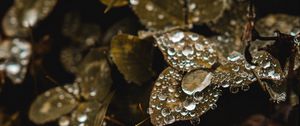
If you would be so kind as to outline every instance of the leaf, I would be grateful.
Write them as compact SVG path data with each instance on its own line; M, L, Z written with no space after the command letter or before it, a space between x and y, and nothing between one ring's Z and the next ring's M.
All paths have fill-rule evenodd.
M80 125L93 126L101 126L98 124L101 124L103 120L107 110L108 106L113 95L112 94L114 93L110 93L105 99L102 103L99 102L95 100L83 102L81 102L75 110L69 114L66 115L59 118L58 122L60 126L76 126Z
M94 125L92 126L98 126L102 125L103 122L107 111L109 105L113 97L114 93L115 92L110 92L112 93L109 93L102 105L97 114L94 121Z
M138 30L142 29L142 25L137 20L130 18L125 18L123 19L122 19L114 24L110 27L109 28L105 33L103 37L102 43L104 44L102 45L106 45L110 44L111 41L114 36L119 33L134 34L135 34L139 31Z
M102 52L104 52L103 48L95 48L90 50L90 51L85 57L80 66L77 80L81 88L81 96L88 100L103 100L110 90L112 83L111 72L110 67L105 54Z
M255 71L260 80L264 80L260 83L263 85L270 96L270 99L278 103L286 100L286 93L287 85L284 84L286 83L283 83L286 78L286 74L285 76L284 73L281 68L279 61L276 59L270 54L265 51L259 51L253 54L253 63L258 64L259 64L259 67L256 68Z
M253 63L257 64L259 65L257 69L255 69L255 70L260 78L261 79L267 79L275 81L282 81L285 77L284 73L281 68L279 61L272 56L272 55L265 51L258 51L254 53L253 54Z
M249 85L258 80L267 90L270 95L274 100L278 99L279 102L284 96L284 90L282 83L285 77L283 72L278 61L271 56L270 54L265 51L259 51L253 53L253 63L257 64L256 66L249 64L241 54L237 52L233 53L228 57L226 62L225 62L214 71L214 75L212 80L214 84L217 84L225 88L230 87L230 91L233 93L237 93L240 87L244 91L248 91L250 87ZM267 80L265 82L261 80ZM283 97L279 97L279 95L282 96ZM277 94L274 93L279 93Z
M58 0L45 0L47 1L41 0L15 0L15 1L14 5L10 8L6 14L3 19L2 25L4 33L8 36L12 36L17 37L17 36L21 37L25 37L29 35L31 31L31 27L35 26L38 22L44 19L52 10L56 4Z
M163 54L165 59L169 64L171 66L177 70L184 71L190 71L194 69L203 68L209 68L218 61L218 59L216 51L213 42L203 36L199 35L195 33L178 31L173 31L168 33L160 35L155 37L157 44L159 48Z
M30 120L37 124L43 124L54 120L70 112L77 107L78 103L78 102L74 96L78 96L79 94L78 93L79 89L78 85L67 85L64 87L56 87L49 90L40 95L35 99L30 107L29 112L29 116ZM61 88L65 88L70 92L66 92L66 91L61 89ZM75 95L71 95L71 93L73 94Z
M130 1L130 2L134 11L141 21L148 29L153 30L161 30L169 27L180 26L186 25L186 23L196 24L203 23L207 23L219 19L222 15L227 6L226 0L192 0L188 1L184 0L163 0L165 1L157 0L145 0L141 1L135 0Z
M60 54L60 60L64 68L68 71L72 73L77 73L79 72L78 68L81 61L83 60L84 56L82 52L83 52L83 50L78 48L78 47L71 46L69 47L68 47L62 50Z
M197 118L203 114L210 109L214 109L216 106L216 102L221 93L220 94L220 90L211 85L206 88L200 92L196 92L191 95L185 94L187 93L182 92L181 83L183 76L176 70L169 67L162 72L156 81L152 90L150 98L148 111L150 115L151 121L153 125L165 125L173 123L176 121L185 120L189 120Z
M167 27L176 26L181 26L185 25L185 21L184 6L184 1L182 0L135 0L131 0L130 3L134 12L138 16L140 20L148 29L152 30L156 30L160 29L161 30Z
M253 73L252 71L257 67L247 63L243 55L237 52L234 52L228 56L226 61L222 62L222 65L217 68L213 73L214 73L214 76L212 80L213 82L211 83L217 84L225 88L230 87L230 91L233 93L237 93L239 91L239 87L240 88L245 91L247 91L250 87L248 86L257 80L257 79Z
M150 41L146 40L140 40L138 37L126 34L119 34L121 35L117 35L112 39L111 46L111 51L110 53L113 61L116 65L118 69L124 76L127 81L136 83L140 85L148 80L152 77L152 72L151 68L152 62L152 44Z
M299 17L283 14L270 14L258 20L256 24L256 28L259 33L263 36L273 36L275 31L278 30L283 33L290 34L294 34L294 36L297 32L296 28L300 28L300 19Z
M30 43L24 40L16 38L12 39L4 40L4 41L0 43L0 53L1 57L0 58L4 61L0 63L1 69L0 67L0 71L5 71L7 77L11 79L13 83L18 84L22 82L23 82L24 79L27 72L27 68L30 61L30 59L32 52L32 47Z
M189 18L190 22L197 24L201 23L205 23L214 22L218 20L222 15L223 17L223 13L228 7L228 5L227 0L190 0L188 6Z
M234 0L227 4L229 4L229 8L224 12L223 16L216 21L209 24L208 24L210 28L214 31L218 32L221 35L213 36L211 39L215 41L217 46L216 46L218 51L219 50L224 57L225 57L229 56L232 52L236 51L238 52L242 52L245 45L245 44L241 39L242 34L244 29L244 25L245 25L247 21L246 16L247 12L247 8L248 2L246 1L242 1Z
M73 12L74 13L69 13L65 15L62 31L65 36L70 38L73 41L72 46L76 46L79 48L85 49L92 46L96 45L100 45L100 39L102 34L101 31L100 27L96 24L83 22L80 14Z

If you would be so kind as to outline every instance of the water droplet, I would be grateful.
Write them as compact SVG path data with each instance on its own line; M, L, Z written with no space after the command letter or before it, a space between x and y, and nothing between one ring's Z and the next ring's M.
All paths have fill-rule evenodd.
M166 100L167 96L163 93L160 93L158 96L159 100L163 101Z
M267 68L271 66L271 64L272 63L268 62L264 64L263 67L263 68Z
M230 89L229 89L231 93L235 93L234 94L239 92L239 88L237 87L230 87Z
M221 86L224 88L227 88L231 85L229 83L225 83Z
M194 99L187 98L183 103L183 107L187 110L191 111L195 109L196 107L196 105L194 101L192 100Z
M152 11L153 11L154 7L152 3L147 3L145 7L147 9L145 10Z
M69 126L70 124L70 119L68 117L64 116L60 118L59 121L59 126Z
M199 51L203 51L204 49L203 45L199 43L195 43L195 49Z
M164 19L164 15L163 14L159 14L158 17L158 19Z
M191 34L187 36L193 41L197 41L199 38L200 37L196 34Z
M56 106L59 108L62 107L62 103L60 102L58 102Z
M153 109L149 107L147 110L148 115L149 114L152 114L153 113Z
M97 90L93 89L92 89L89 94L92 98L93 97L97 95Z
M210 104L211 109L213 110L217 108L217 105L215 104Z
M133 5L138 5L139 4L139 0L130 0L130 3Z
M77 117L77 121L81 122L85 122L87 119L88 118L86 114L79 114Z
M182 53L184 56L188 56L193 54L194 52L194 48L188 45L184 47L182 51Z
M250 86L248 85L244 85L240 88L244 91L248 91L250 88Z
M195 118L191 120L190 121L191 125L195 126L200 124L200 118Z
M238 72L240 68L240 67L236 65L237 66L233 66L232 70L235 72Z
M176 53L174 48L168 48L167 52L168 54L168 55L172 56L176 54L174 53Z
M161 112L162 116L165 117L171 114L171 110L168 108L163 108Z
M164 118L164 122L167 124L171 124L171 123L175 122L175 117L171 115L169 116L168 116Z
M6 67L6 72L10 74L14 75L18 74L21 70L21 66L19 64L11 63L13 64L8 64Z
M202 93L198 91L193 94L193 98L197 101L201 101L203 98L202 94L200 94Z
M240 56L241 54L237 52L232 53L230 56L227 57L228 60L234 62L240 59L242 57Z
M184 33L180 31L177 31L177 32L170 34L169 38L172 42L176 43L180 41L184 38Z

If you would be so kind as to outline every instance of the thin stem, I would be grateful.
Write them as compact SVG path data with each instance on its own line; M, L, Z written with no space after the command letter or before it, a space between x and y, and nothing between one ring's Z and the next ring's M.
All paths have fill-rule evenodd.
M120 126L125 126L125 124L115 119L108 116L105 116L104 119L105 119Z
M144 123L149 119L151 118L149 117L147 117L147 118L143 120L134 126L140 126Z
M69 92L64 86L60 86L58 82L48 75L46 75L45 78L46 78L51 81L51 82L55 84L61 89L67 93L73 96L76 101L78 102L82 101L74 94Z

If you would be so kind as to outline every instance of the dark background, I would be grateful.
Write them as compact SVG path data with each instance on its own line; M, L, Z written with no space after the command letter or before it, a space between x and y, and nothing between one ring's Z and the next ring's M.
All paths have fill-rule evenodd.
M6 114L11 114L19 110L20 114L20 126L36 126L27 118L27 113L31 103L37 95L52 87L57 86L42 76L49 75L61 84L72 82L74 76L64 70L59 60L59 52L62 48L69 40L62 36L61 29L63 17L67 12L74 11L80 12L83 22L89 22L98 24L101 28L104 34L108 28L120 20L126 18L130 18L137 21L138 19L129 7L114 8L106 14L102 13L106 7L96 0L58 0L58 4L46 19L38 24L33 31L34 40L40 40L44 34L49 34L51 39L51 51L43 57L43 65L45 69L42 74L39 80L35 82L31 75L27 75L26 79L22 85L14 85L9 82L2 86L2 90L0 93L0 107ZM201 119L200 126L233 126L241 124L246 118L253 114L262 114L270 118L274 112L274 106L267 95L261 90L259 86L252 86L248 92L241 92L237 94L230 94L229 91L225 90L224 94L217 103L218 105L217 109L206 113ZM137 123L148 116L146 114L142 114L139 118L129 114L128 110L121 110L119 106L131 103L148 103L144 96L149 96L152 83L158 75L166 66L160 53L156 49L154 56L155 57L154 66L157 74L153 78L153 80L141 87L136 86L133 84L128 84L114 66L113 67L114 88L116 91L116 99L119 97L126 96L125 99L113 100L112 105L109 109L108 115L114 114L116 119L127 125L133 125ZM300 16L300 0L255 0L255 4L257 9L257 18L262 17L270 13L283 13ZM1 22L4 15L13 3L13 0L0 0L0 18ZM173 125L189 125L189 122L180 122ZM57 124L55 123L48 123L44 126L52 126ZM200 26L196 28L206 27L203 32L210 30L205 26ZM149 121L143 125L150 125ZM3 34L2 29L0 31L2 36ZM129 102L125 100L129 98ZM278 119L279 123L282 120Z

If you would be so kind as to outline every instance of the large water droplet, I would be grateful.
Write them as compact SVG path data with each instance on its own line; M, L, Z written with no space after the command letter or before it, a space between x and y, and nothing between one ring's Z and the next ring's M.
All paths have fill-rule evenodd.
M172 42L176 43L180 41L184 38L184 33L180 31L176 31L178 32L172 33L169 37L169 38Z
M171 114L171 110L168 108L163 108L161 112L162 116L165 117Z
M187 98L183 103L183 107L187 110L191 111L195 109L196 107L196 105L194 101L192 100L194 99Z

